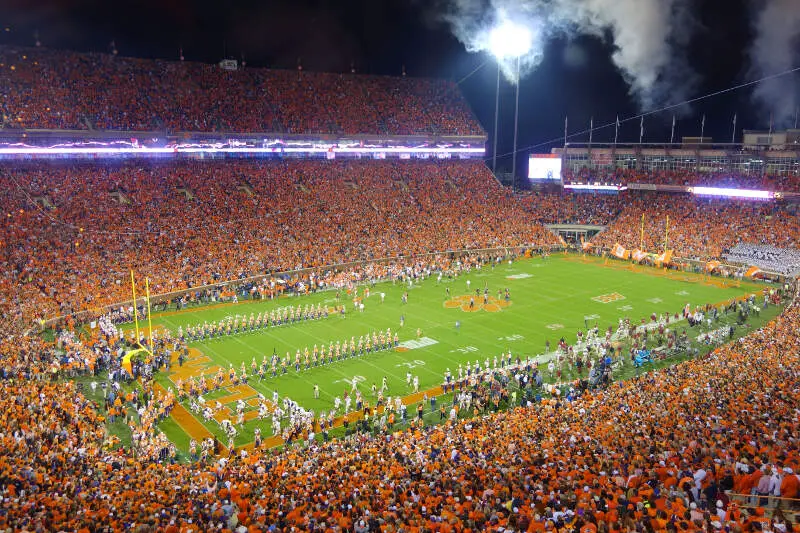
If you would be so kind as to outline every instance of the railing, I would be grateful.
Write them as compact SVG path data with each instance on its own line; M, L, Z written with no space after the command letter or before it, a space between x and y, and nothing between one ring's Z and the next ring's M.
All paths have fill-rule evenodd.
M248 277L222 281L154 295L150 297L151 306L169 301L198 292L211 291L220 291L226 288L255 284L270 279L281 279L302 277L311 273L352 271L356 271L370 265L381 265L397 263L410 264L428 258L448 255L456 257L471 255L480 255L502 253L505 257L514 252L518 254L530 250L540 253L545 249L551 252L561 251L565 248L561 245L528 245L478 249L448 250L408 256L397 256L368 260L355 261L262 274ZM37 324L42 330L71 318L80 323L84 323L107 312L120 307L132 305L133 299L128 299L96 308L58 316L47 319ZM137 297L138 305L144 305L144 297Z
M707 273L705 268L708 261L678 257L673 257L672 264L689 264L699 273ZM742 271L750 266L746 264L738 264L734 262L720 263L720 268L725 268L732 271ZM623 261L631 261L628 259L621 259L611 254L611 249L603 247L601 248L591 248L591 254L599 255L598 251L606 254L607 258ZM785 275L774 272L762 270L761 273L773 281L779 282L783 282L788 278Z
M447 255L456 257L461 256L502 253L505 257L513 253L518 255L528 250L538 254L545 250L552 252L568 251L581 252L577 245L529 245L476 249L448 250L408 256L397 256L368 260L355 261L262 274L248 277L222 281L154 295L150 296L151 306L171 301L184 296L206 291L221 291L226 288L255 284L270 279L299 278L311 273L354 271L369 265L408 264L429 258ZM45 329L71 318L81 324L119 307L132 305L133 300L129 299L91 309L49 318L37 324L40 329ZM696 260L674 257L673 262L694 264L705 272L705 262ZM590 253L596 255L600 252L613 259L618 259L610 253L610 249L594 247ZM784 281L786 277L775 273L763 272L779 281ZM741 270L742 266L728 265L721 265L733 270ZM144 305L144 298L140 297L136 299L139 305Z
M788 498L779 496L752 494L743 494L731 492L725 492L730 500L737 503L740 508L756 508L760 507L771 511L779 508L784 509L800 509L800 498Z

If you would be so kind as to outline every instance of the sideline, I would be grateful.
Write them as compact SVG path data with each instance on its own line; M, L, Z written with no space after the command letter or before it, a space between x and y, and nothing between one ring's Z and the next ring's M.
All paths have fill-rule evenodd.
M587 257L574 254L570 254L561 258L562 260L575 263L590 264L615 270L632 272L650 276L670 279L676 281L691 283L696 283L700 282L707 286L712 286L723 289L735 288L754 289L766 286L750 280L743 281L717 277L691 272L659 269L659 268L646 265L634 265L621 260L613 259L609 262L608 257L602 262L600 257L594 256Z

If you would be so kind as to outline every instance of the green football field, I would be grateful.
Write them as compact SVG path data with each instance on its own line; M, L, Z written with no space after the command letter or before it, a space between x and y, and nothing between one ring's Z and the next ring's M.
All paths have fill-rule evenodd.
M678 312L687 304L718 303L760 291L762 286L746 282L740 284L699 275L675 273L647 267L633 267L623 262L571 255L526 259L473 271L453 279L432 277L412 286L384 282L371 287L362 312L355 311L352 300L343 292L338 303L335 291L262 301L201 307L153 315L153 324L177 332L179 327L243 316L297 304L346 305L346 315L331 314L328 318L275 327L189 344L207 358L181 368L173 364L172 374L160 373L156 379L168 388L181 376L213 375L219 367L227 370L232 364L238 373L244 361L249 375L253 358L260 364L264 355L291 353L293 362L295 351L347 340L389 328L398 332L402 350L392 349L295 372L293 364L285 375L261 379L251 374L245 390L228 387L205 395L206 400L219 400L233 409L236 399L253 400L259 393L271 399L273 390L318 413L333 408L333 398L351 389L353 380L373 406L372 384L379 386L385 376L389 389L385 396L409 395L412 391L406 384L406 372L418 377L421 391L441 385L448 367L455 376L459 364L482 362L509 350L516 355L545 358L545 342L554 347L562 336L573 345L578 330L597 323L602 330L617 325L620 318L629 316L635 323L653 313ZM265 436L272 435L268 421L249 421L236 438L237 445L252 442L253 429L258 425ZM184 450L186 438L169 420L161 426ZM204 421L194 413L203 425L226 442L216 420ZM490 305L483 307L483 288L489 288ZM313 385L318 384L321 397L314 399ZM469 298L481 289L470 311ZM403 293L408 292L408 303L402 303ZM507 288L511 299L504 299Z

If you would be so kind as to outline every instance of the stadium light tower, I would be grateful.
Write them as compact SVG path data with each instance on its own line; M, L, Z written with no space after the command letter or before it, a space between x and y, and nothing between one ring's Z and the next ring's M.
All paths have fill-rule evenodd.
M516 85L514 135L512 161L512 179L515 179L518 130L519 87L520 81L520 62L521 56L525 55L532 49L532 35L529 29L523 25L515 23L509 20L505 20L492 30L489 36L489 49L498 61L498 75L497 79L493 153L493 173L496 169L497 137L498 126L499 100L500 62L513 58L516 58L516 70L515 81Z

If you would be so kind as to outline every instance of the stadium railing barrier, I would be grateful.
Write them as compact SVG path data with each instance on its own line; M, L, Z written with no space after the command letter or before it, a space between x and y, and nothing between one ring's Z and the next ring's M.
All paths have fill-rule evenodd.
M756 509L760 507L771 511L779 508L784 509L800 509L800 498L788 498L779 496L752 494L743 494L731 492L725 492L730 500L736 502L740 508Z
M563 251L567 248L561 245L543 246L539 245L500 247L495 248L448 250L410 256L397 256L368 260L347 262L292 270L272 272L244 278L240 278L163 293L150 295L150 300L153 307L193 293L205 291L215 291L238 286L255 284L270 279L292 278L316 272L341 271L374 265L382 265L402 262L417 261L422 259L446 255L459 256L502 253L504 257L512 253L519 255L529 250L535 253L541 253L545 250L551 253ZM31 334L37 327L41 330L54 326L71 318L77 323L85 323L114 309L132 305L133 300L126 300L92 309L53 317L41 321L25 333ZM138 306L144 306L144 298L137 298ZM287 291L293 293L294 289L287 287Z
M243 278L222 281L154 295L151 294L151 305L154 307L184 296L200 292L220 290L233 287L258 283L271 278L275 279L296 277L315 272L340 271L373 265L382 265L406 261L416 261L427 258L446 255L466 255L503 253L505 257L513 252L518 255L530 250L535 253L541 253L545 250L551 253L566 251L583 253L578 246L550 245L502 247L493 248L448 250L410 256L398 256L369 260L348 262L284 271L280 271ZM85 323L114 309L131 305L133 300L126 300L84 311L52 317L40 322L26 332L30 334L37 328L44 330L71 318L77 323ZM704 272L705 262L691 259L676 257L672 260L677 263L693 265L693 272ZM610 248L592 249L591 255L602 256L618 261L631 261L617 258L610 253ZM770 272L763 272L774 281L782 283L786 280L785 276ZM724 264L722 266L734 271L743 269L742 265ZM144 299L137 299L140 305L144 305ZM293 288L287 288L288 292L293 293Z
M690 265L692 272L699 273L707 273L705 267L708 261L679 257L673 257L672 265ZM604 256L615 261L630 262L630 259L621 259L613 255L610 248L603 247L598 249L593 248L591 254L599 256ZM730 262L720 264L719 268L735 272L747 269L750 265L737 263L728 261ZM772 281L782 283L787 280L787 276L774 272L761 270L760 274ZM575 250L579 250L576 246Z

